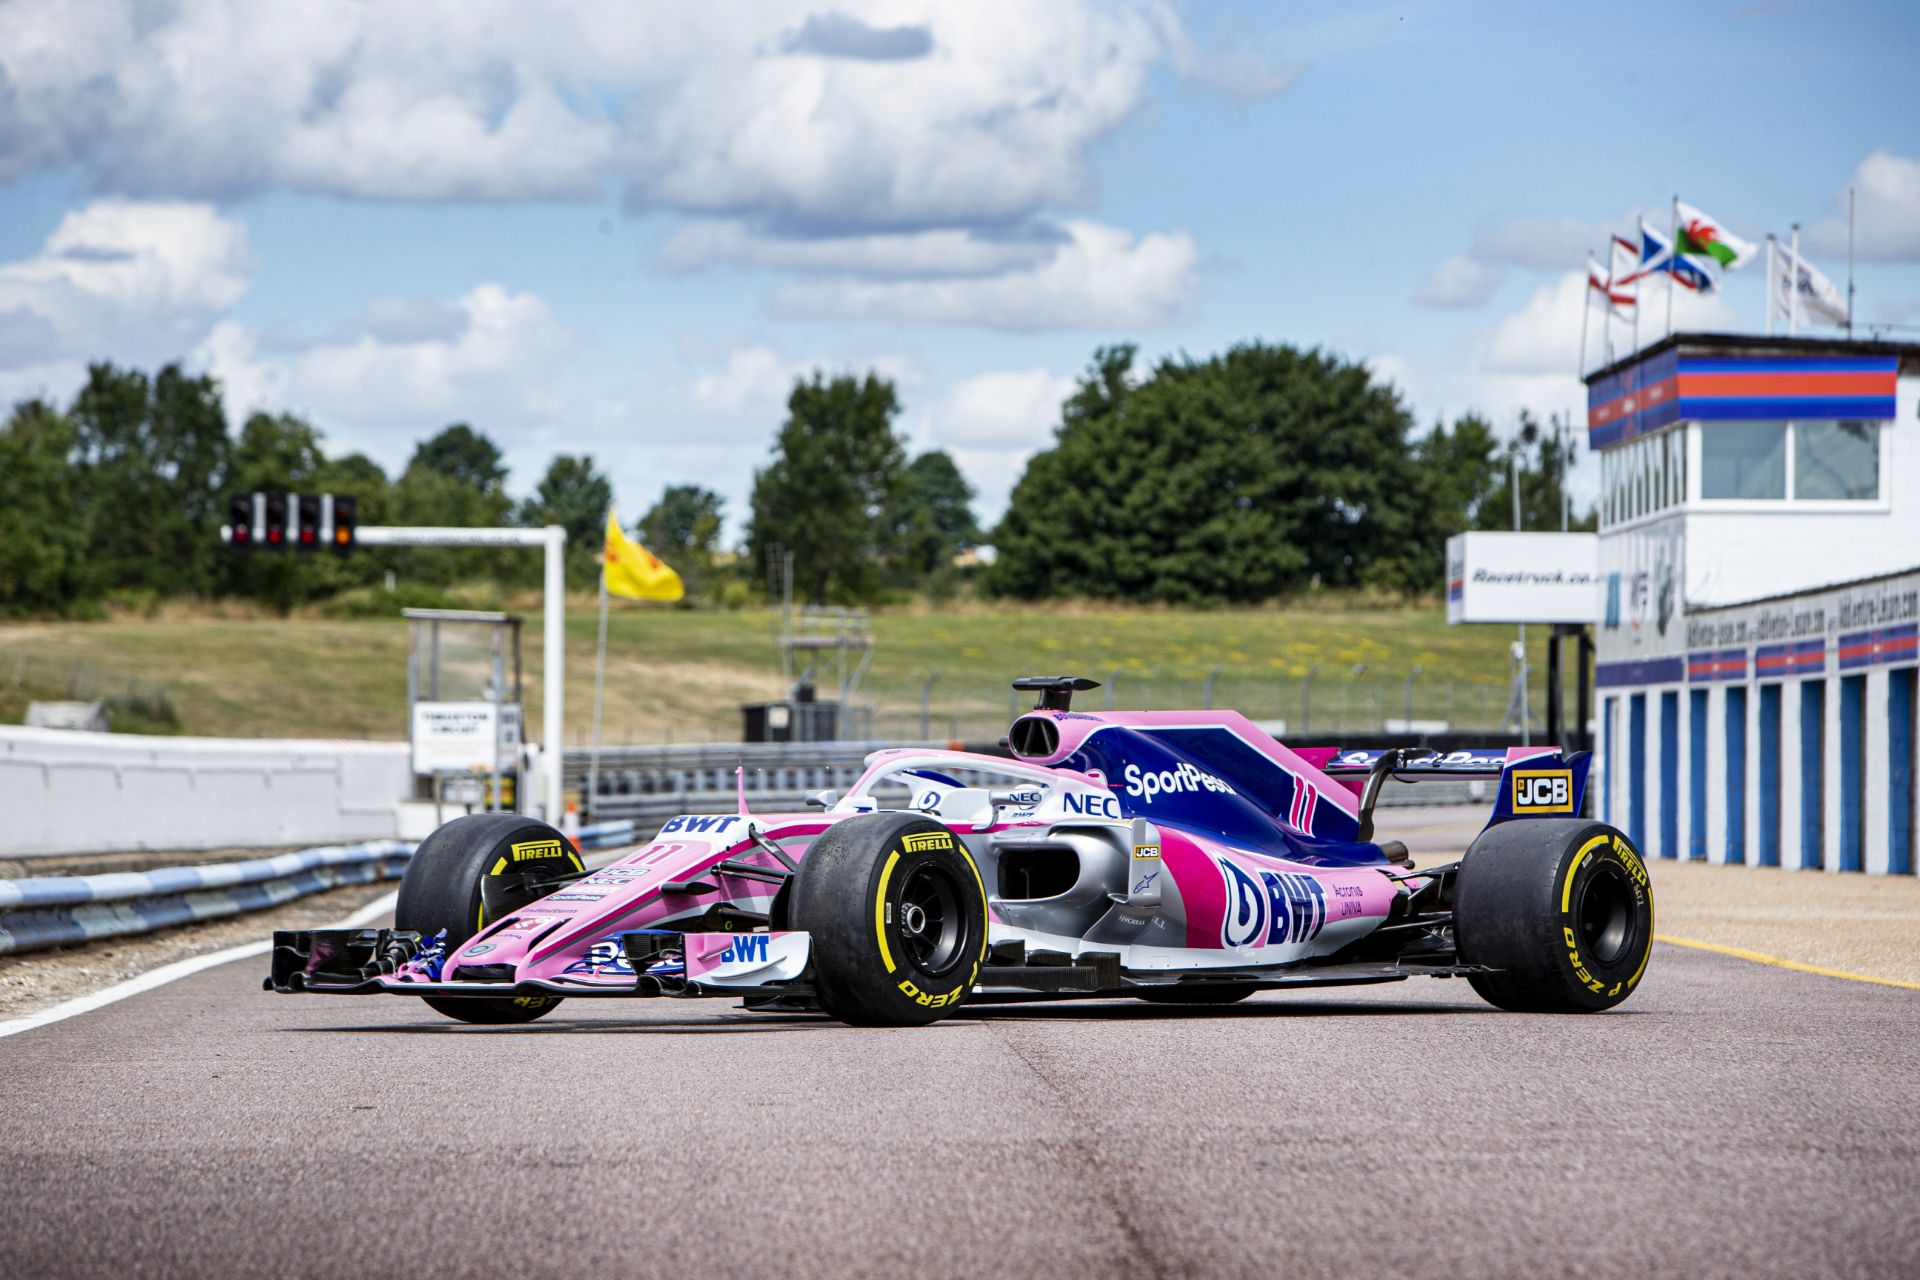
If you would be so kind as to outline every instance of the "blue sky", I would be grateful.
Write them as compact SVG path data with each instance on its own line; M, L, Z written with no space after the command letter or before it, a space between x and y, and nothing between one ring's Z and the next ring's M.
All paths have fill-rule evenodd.
M255 5L223 0L77 6L0 2L0 396L69 395L91 358L146 365L177 357L224 380L233 410L289 409L397 471L422 435L465 419L503 443L524 492L554 451L593 453L633 518L670 482L703 482L724 494L737 521L797 373L875 367L897 379L914 445L953 450L991 519L1097 344L1135 341L1147 356L1212 353L1250 337L1327 347L1396 383L1423 425L1475 408L1508 429L1521 408L1576 411L1583 254L1679 194L1755 242L1800 220L1810 258L1843 279L1845 189L1859 191L1858 319L1920 339L1920 95L1911 73L1920 9L1910 5L947 4L884 0L808 5ZM1720 297L1679 299L1682 326L1761 329L1762 271L1731 273ZM1665 325L1657 285L1644 300L1643 341Z

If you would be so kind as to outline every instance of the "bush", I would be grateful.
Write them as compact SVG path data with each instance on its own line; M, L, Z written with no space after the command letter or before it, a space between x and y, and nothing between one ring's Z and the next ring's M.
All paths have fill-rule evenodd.
M325 617L338 620L399 619L402 609L415 608L450 609L465 607L441 588L418 583L401 583L392 592L378 587L356 589L344 592L321 605L320 612Z

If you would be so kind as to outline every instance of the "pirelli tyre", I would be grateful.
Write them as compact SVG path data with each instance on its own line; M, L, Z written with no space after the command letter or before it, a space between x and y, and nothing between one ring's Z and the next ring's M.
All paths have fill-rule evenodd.
M847 1023L865 1026L926 1025L947 1016L965 1000L978 977L987 944L986 896L978 868L964 845L948 828L929 818L907 813L881 813L848 818L823 833L810 847L795 877L788 913L792 926L810 934L814 988L821 1009Z
M1631 995L1645 971L1653 939L1654 909L1647 869L1626 835L1605 824L1581 819L1521 819L1498 824L1477 837L1463 858L1453 891L1454 923L1459 961L1492 970L1470 975L1470 983L1483 998L1501 1009L1529 1012L1596 1012L1614 1007Z
M545 884L553 878L584 870L578 854L560 833L542 822L516 814L465 815L438 828L417 849L401 882L395 913L395 927L430 937L444 929L449 954L490 922L551 891ZM436 1011L464 1022L492 1025L526 1023L551 1013L562 1001L556 997L425 997L424 1002Z

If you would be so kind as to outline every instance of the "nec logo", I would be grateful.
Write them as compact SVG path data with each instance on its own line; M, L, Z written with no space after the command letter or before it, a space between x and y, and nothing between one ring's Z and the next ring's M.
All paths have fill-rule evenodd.
M1572 776L1570 770L1514 772L1513 777L1512 807L1515 813L1569 813L1573 812L1572 795Z

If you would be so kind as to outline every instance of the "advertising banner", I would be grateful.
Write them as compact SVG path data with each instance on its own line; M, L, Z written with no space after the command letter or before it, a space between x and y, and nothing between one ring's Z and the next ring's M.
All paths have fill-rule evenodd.
M1601 608L1598 537L1590 533L1473 532L1454 536L1447 543L1448 623L1591 623L1599 620Z

